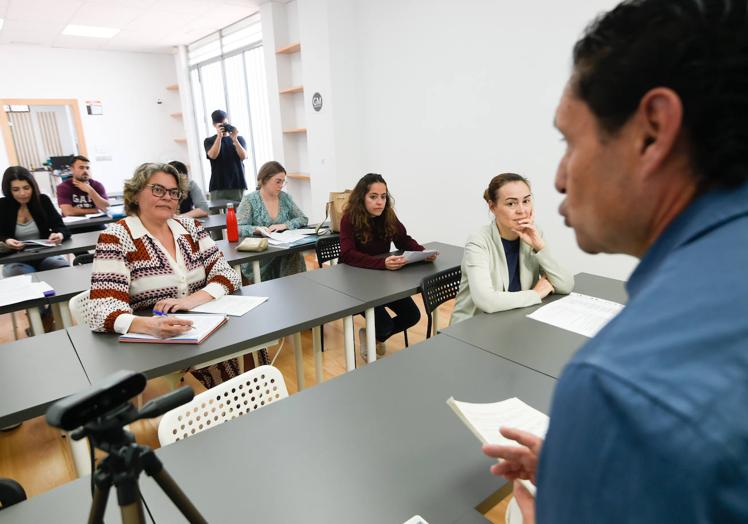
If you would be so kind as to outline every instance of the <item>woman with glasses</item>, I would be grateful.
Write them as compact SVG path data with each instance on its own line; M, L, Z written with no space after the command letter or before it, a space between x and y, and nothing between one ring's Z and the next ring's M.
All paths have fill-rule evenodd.
M461 281L450 323L454 324L480 313L491 313L539 304L550 293L567 294L573 289L574 281L573 275L556 260L536 225L530 182L520 174L504 173L493 177L483 195L492 216L491 222L469 237L463 255Z
M244 195L237 211L239 234L244 237L254 235L261 226L272 232L279 232L289 229L303 228L307 225L308 219L293 201L290 195L282 190L286 184L286 170L279 162L271 161L264 164L258 172L258 185L256 191ZM306 271L304 260L300 252L261 262L261 280L268 280ZM242 273L248 280L253 281L251 264L242 264Z
M194 219L174 216L187 190L187 182L172 165L148 163L139 166L124 187L124 201L127 217L109 226L99 237L93 264L89 299L81 306L81 318L94 331L125 333L142 333L164 338L182 334L190 329L190 322L165 315L172 312L185 311L235 291L240 286L239 277L229 265L208 234ZM220 364L192 372L207 388L239 374L238 363L233 359ZM134 316L134 310L153 309L155 316Z

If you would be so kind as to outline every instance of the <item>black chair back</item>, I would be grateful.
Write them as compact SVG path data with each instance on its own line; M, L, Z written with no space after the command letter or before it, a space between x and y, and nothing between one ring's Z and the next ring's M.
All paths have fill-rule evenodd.
M88 253L76 255L73 261L74 266L93 263L94 258L94 254Z
M318 264L322 268L323 263L340 257L340 240L338 236L334 237L322 237L318 239L315 246Z
M27 499L26 494L22 486L17 482L13 480L5 478L0 478L0 510L7 507Z
M458 266L439 272L423 279L420 286L421 294L428 319L427 334L427 338L431 337L432 329L432 313L439 305L456 297L461 279L461 268Z

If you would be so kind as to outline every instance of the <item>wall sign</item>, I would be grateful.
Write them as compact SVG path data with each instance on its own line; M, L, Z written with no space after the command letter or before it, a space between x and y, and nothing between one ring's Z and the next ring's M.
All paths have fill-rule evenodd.
M88 115L103 115L103 109L101 101L95 100L97 101L86 101L86 107Z
M319 112L323 106L323 102L321 94L319 92L315 92L312 98L312 105L315 111Z

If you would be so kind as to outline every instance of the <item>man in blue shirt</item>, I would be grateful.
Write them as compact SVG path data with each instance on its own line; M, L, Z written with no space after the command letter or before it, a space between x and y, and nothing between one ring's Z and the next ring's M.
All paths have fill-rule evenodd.
M639 0L625 2L594 22L574 48L574 69L556 112L556 124L568 144L557 173L556 188L567 196L559 209L585 252L629 253L642 259L626 286L629 296L627 307L574 356L558 381L546 441L507 427L501 431L521 446L484 446L487 455L506 459L491 470L511 480L530 479L537 484L537 500L521 484L515 483L515 494L526 524L540 523L748 523L748 227L748 10L745 0Z

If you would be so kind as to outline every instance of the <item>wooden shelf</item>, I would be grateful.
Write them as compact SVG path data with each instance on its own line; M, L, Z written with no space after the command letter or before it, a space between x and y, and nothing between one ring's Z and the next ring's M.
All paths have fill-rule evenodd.
M287 173L287 177L291 179L301 180L308 181L310 180L310 175L303 173Z
M283 132L285 134L289 134L306 133L308 129L304 128L293 128L289 129L284 129Z
M166 86L166 89L169 91L179 91L179 85L177 84L174 84Z
M297 86L288 88L279 91L280 94L285 94L302 93L304 90L303 86Z
M277 54L293 54L299 52L301 47L299 42L295 42L288 45L284 47L278 48L276 51Z
M175 138L174 140L176 143L185 144L187 143L187 139L185 138Z
M177 112L175 113L171 113L170 116L174 118L182 118L183 114L182 112Z

